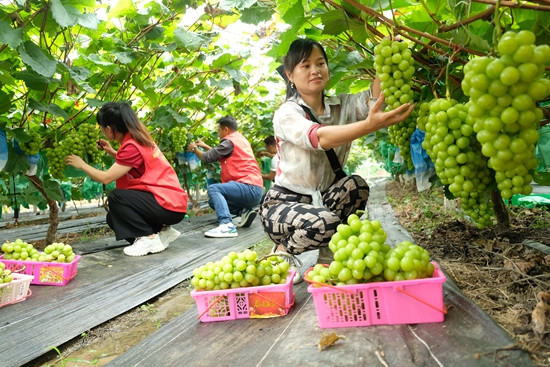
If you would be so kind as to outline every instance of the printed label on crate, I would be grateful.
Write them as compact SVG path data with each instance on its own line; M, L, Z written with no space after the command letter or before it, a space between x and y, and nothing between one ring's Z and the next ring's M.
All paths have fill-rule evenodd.
M62 282L63 284L63 275L64 269L61 267L53 267L47 266L49 267L41 267L40 270L40 279L39 277L40 282L57 283L61 284Z
M249 318L267 318L285 316L287 312L284 307L286 302L285 299L285 292L266 292L262 293L257 293L249 294L249 303L250 307Z

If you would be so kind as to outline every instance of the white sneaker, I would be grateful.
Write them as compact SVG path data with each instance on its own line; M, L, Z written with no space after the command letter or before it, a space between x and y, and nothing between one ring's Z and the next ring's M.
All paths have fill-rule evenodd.
M227 223L219 225L219 226L204 233L206 237L220 238L231 237L237 237L238 235L235 225L232 223Z
M129 256L143 256L149 253L157 253L163 251L165 248L158 234L155 234L155 238L150 238L146 236L136 238L132 245L124 248L124 253Z
M165 249L168 248L169 244L179 237L182 233L170 226L167 226L165 230L160 230L159 235L160 239Z
M275 244L273 250L272 249L272 254L284 257L286 262L290 264L289 270L293 270L295 271L295 275L293 279L293 284L297 284L302 282L303 278L298 267L302 267L302 262L296 257L294 255L287 253L289 252L277 251L278 244Z

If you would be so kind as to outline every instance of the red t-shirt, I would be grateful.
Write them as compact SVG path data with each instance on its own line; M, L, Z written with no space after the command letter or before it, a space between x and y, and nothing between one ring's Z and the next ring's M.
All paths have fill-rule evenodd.
M144 160L142 156L136 146L132 144L127 144L123 150L118 150L116 158L116 163L123 166L132 167L129 173L132 177L137 178L141 177L145 171L145 165Z

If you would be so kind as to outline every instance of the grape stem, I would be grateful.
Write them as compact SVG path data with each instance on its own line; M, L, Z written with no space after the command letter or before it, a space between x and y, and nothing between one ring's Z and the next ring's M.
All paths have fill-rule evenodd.
M500 22L500 12L501 0L497 0L495 6L494 19L494 23L495 27L493 35L493 44L496 45L501 37L502 33L502 30Z

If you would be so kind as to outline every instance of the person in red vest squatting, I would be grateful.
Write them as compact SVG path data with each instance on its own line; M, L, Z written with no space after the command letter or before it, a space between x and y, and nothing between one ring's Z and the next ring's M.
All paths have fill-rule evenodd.
M247 227L251 225L257 214L253 208L259 205L263 192L263 182L259 165L254 156L251 146L245 137L239 132L236 120L231 116L225 116L218 121L218 132L221 140L218 146L212 148L199 139L195 142L188 145L188 151L194 152L203 162L208 163L219 161L221 165L221 184L213 184L208 186L209 204L211 208L215 210L219 224L219 226L204 233L208 237L234 237L238 236L236 228L232 221L232 215L242 215L238 227ZM202 152L198 147L203 148L207 151Z
M89 165L76 155L71 155L66 158L66 164L82 170L94 180L106 184L116 181L116 189L110 192L108 196L109 211L106 218L107 223L114 232L117 240L126 240L133 244L124 248L124 254L131 256L143 256L149 253L157 253L166 249L181 233L170 226L180 222L186 215L188 198L187 194L182 188L176 173L173 168L156 145L145 125L141 123L130 105L126 103L108 102L101 107L96 118L102 132L107 139L120 142L119 151L114 150L107 140L100 139L97 146L116 159L114 164L106 171L99 170Z

